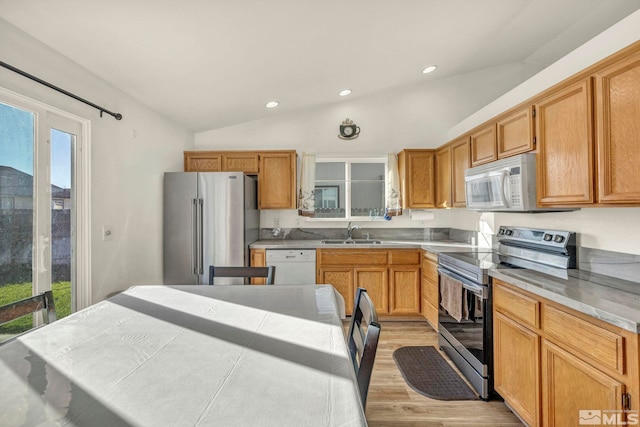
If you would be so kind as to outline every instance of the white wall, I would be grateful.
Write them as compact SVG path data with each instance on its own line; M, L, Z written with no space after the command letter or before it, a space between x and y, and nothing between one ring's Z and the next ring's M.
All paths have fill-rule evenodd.
M338 104L287 115L278 115L274 108L274 117L220 129L195 134L195 149L295 149L300 153L305 151L317 153L369 153L382 154L407 148L423 147L434 148L446 142L448 129L462 119L540 70L540 65L515 63L441 80L434 80L419 86L412 86L372 97L360 98L355 94L345 98ZM340 123L346 118L352 119L362 129L358 139L347 141L337 138Z
M32 38L5 21L0 19L0 56L2 60L106 108L124 115L120 122L106 114L101 119L97 110L0 67L0 86L28 97L48 104L91 121L91 237L92 301L97 302L110 293L141 283L162 283L162 175L164 171L182 171L182 151L193 148L193 134L170 120L156 113L71 61ZM115 232L113 241L102 241L101 234L103 225L113 226Z
M513 64L438 81L371 98L346 100L338 106L321 108L292 115L284 115L227 128L195 134L196 149L295 149L299 152L360 154L398 151L404 148L435 148L453 139L484 122L626 46L640 39L640 11L631 15L563 58L511 90L518 78L530 76L538 70L522 64ZM362 224L371 227L445 227L492 232L500 225L534 226L575 231L579 234L579 245L607 250L640 254L640 208L589 208L573 212L533 214L481 214L463 209L433 210L434 220L411 221L408 213L391 221L379 221ZM281 227L344 227L344 221L312 222L296 216L296 210L284 211L263 211L261 217L262 227L273 227L274 219L278 217ZM360 138L352 141L343 141L336 137L339 123L347 117L353 119L362 129Z

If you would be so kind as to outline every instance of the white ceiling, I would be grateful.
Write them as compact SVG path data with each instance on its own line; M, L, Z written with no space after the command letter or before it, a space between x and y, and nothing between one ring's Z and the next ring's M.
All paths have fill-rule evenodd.
M639 8L640 0L295 0L189 0L180 2L175 0L0 0L0 17L13 24L145 104L196 132L219 128L284 113L323 106L411 85L426 85L431 81L513 62L532 62L547 66ZM265 102L276 99L281 103L277 109L269 110L264 107ZM439 67L433 74L423 75L421 70L432 63ZM344 88L351 88L354 93L345 99L336 95ZM46 72L37 72L38 77L46 79Z

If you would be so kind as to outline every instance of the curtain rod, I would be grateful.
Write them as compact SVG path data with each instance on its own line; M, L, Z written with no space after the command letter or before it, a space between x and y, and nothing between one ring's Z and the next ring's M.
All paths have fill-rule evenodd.
M59 92L65 95L75 99L92 107L100 111L100 116L102 117L103 112L108 114L112 116L117 120L121 120L123 116L119 113L112 112L89 101L67 91L59 87L45 81L37 77L19 69L8 64L0 60L0 66L1 66L23 76Z

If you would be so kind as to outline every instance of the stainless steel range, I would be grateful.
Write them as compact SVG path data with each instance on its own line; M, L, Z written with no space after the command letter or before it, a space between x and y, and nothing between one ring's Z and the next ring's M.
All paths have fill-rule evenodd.
M439 344L474 387L483 400L489 400L493 395L493 353L492 292L488 270L495 268L527 268L552 274L576 268L576 236L573 232L501 226L497 235L499 243L498 250L478 250L463 252L440 253L438 257L438 268L440 283Z

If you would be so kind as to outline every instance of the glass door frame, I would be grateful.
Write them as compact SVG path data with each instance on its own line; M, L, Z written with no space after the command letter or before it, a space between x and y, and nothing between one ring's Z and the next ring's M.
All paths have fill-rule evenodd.
M72 163L72 185L71 244L71 282L74 289L72 293L72 312L91 306L91 260L90 227L91 220L90 211L90 146L91 124L88 120L0 87L0 102L34 113L34 203L32 277L34 294L51 289L52 262L51 257L51 189L50 165L51 147L51 128L75 135L75 142L71 148Z

